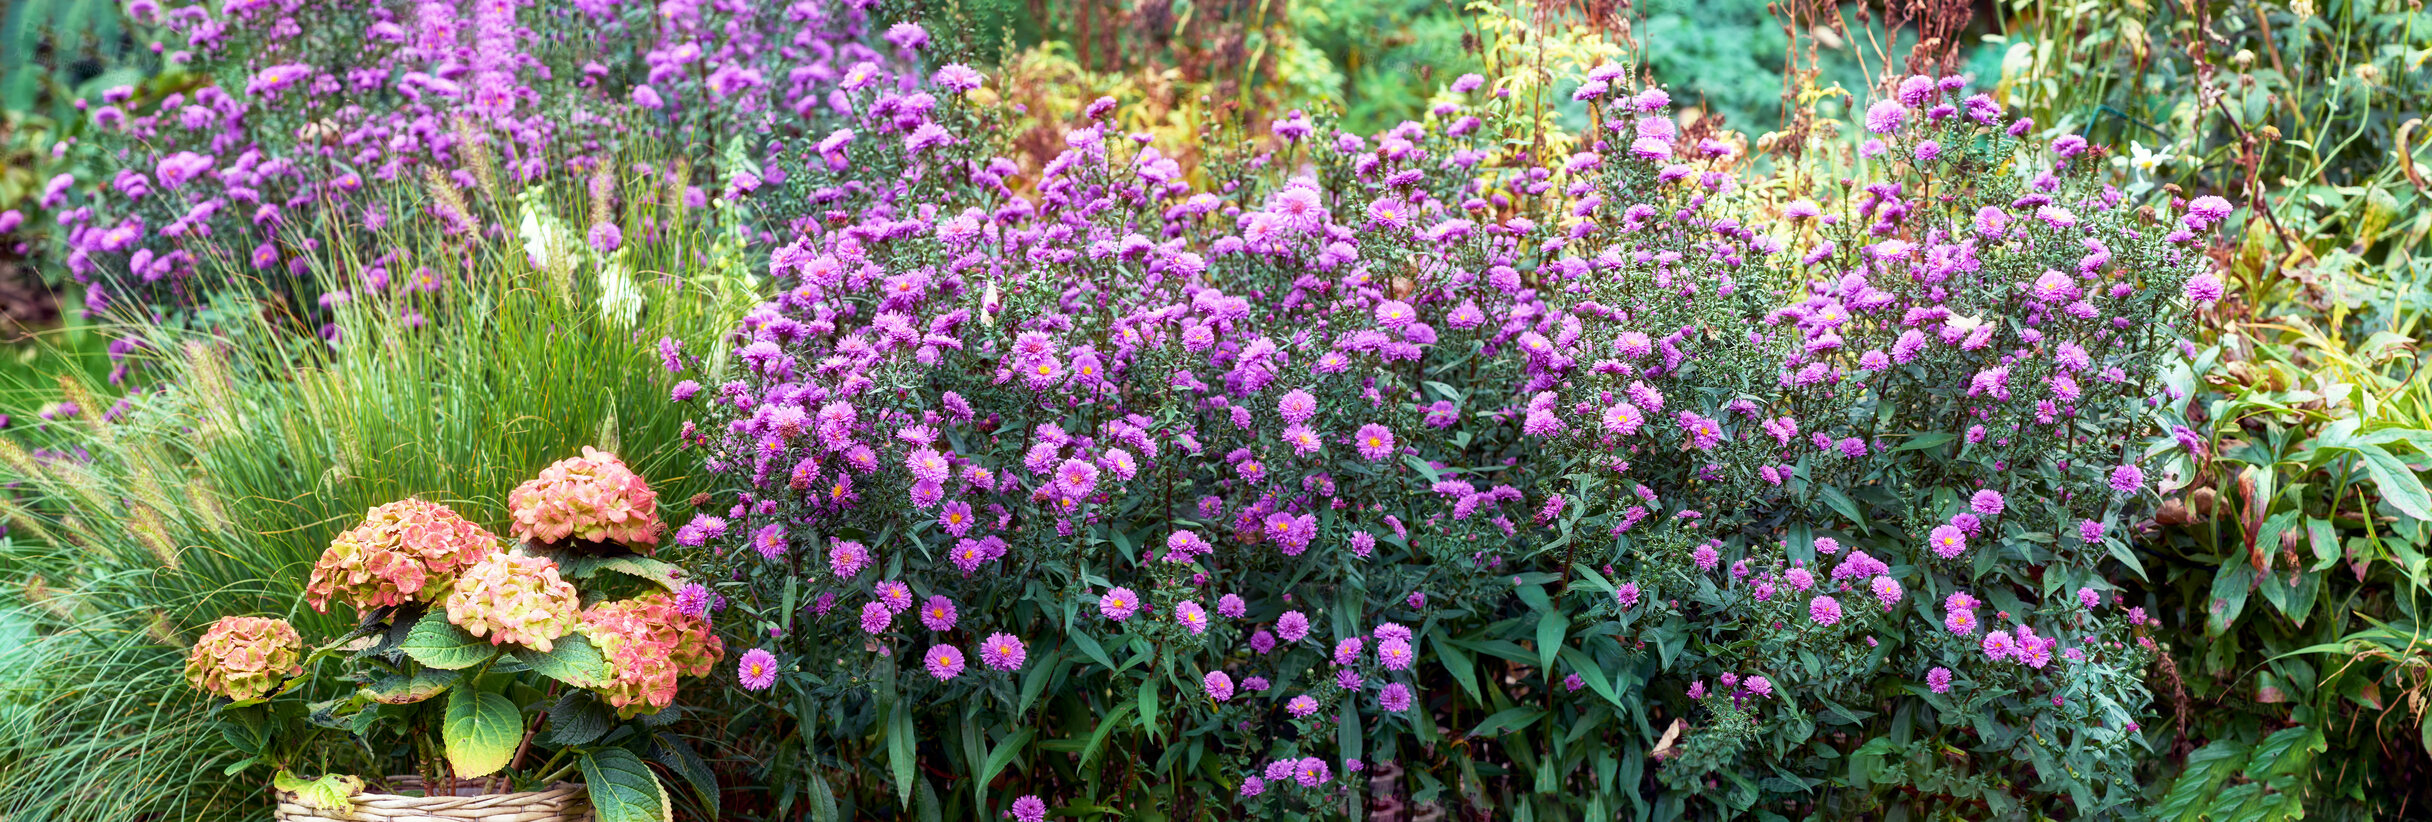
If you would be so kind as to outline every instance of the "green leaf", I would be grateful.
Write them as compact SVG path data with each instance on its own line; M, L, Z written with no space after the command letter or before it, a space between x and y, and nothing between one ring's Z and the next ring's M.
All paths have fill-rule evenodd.
M1117 667L1098 640L1085 632L1076 630L1068 633L1075 645L1088 657L1110 671Z
M453 671L441 670L417 671L412 677L400 676L385 678L360 690L359 695L374 702L395 705L412 704L436 697L445 692L460 675Z
M2358 449L2367 470L2384 500L2411 518L2418 520L2432 519L2432 492L2428 492L2420 479L2404 462L2379 446L2369 445Z
M686 781L713 820L720 817L720 795L715 777L705 762L691 746L680 737L670 732L662 731L654 736L653 758Z
M1442 630L1430 631L1431 641L1441 664L1463 687L1474 701L1483 701L1477 678L1475 662L1466 652L1452 644Z
M1817 494L1829 507L1846 518L1853 526L1863 531L1870 530L1868 520L1861 516L1853 500L1837 487L1827 486L1818 489Z
M1136 710L1136 703L1127 701L1119 703L1112 712L1098 723L1081 751L1080 764L1086 766L1093 760L1109 735L1129 718L1130 712Z
M933 785L926 778L919 781L919 790L916 796L916 817L919 822L942 822L942 804Z
M2206 631L2209 636L2219 636L2242 613L2252 588L2254 573L2245 556L2233 554L2220 566L2211 589L2207 605L2207 620Z
M814 772L811 776L810 787L810 812L814 822L839 822L839 809L832 788L823 776Z
M2301 725L2275 732L2253 747L2243 776L2254 781L2268 781L2277 776L2304 772L2309 770L2315 754L2327 748L2327 743L2320 729Z
M601 737L613 728L615 720L612 710L595 694L588 690L577 689L568 691L559 698L550 710L548 731L544 738L550 744L563 746L587 744Z
M1557 610L1550 610L1541 615L1536 626L1536 635L1538 663L1541 674L1549 682L1555 679L1554 661L1560 653L1569 625L1568 617Z
M570 633L554 641L551 651L545 653L522 647L513 648L510 652L515 659L524 663L532 670L577 688L597 687L607 682L610 676L609 665L601 650L582 633Z
M1159 737L1159 687L1154 677L1141 685L1137 699L1139 706L1138 711L1141 725L1148 730L1152 739Z
M588 580L603 571L612 571L655 584L669 591L674 591L682 587L682 573L679 567L671 563L631 553L601 554L570 550L541 552L557 562L561 574L564 578L577 581Z
M1939 432L1914 436L1892 450L1896 452L1927 449L1946 444L1956 439L1956 435L1946 432Z
M2339 544L2336 531L2331 522L2324 518L2310 517L2305 520L2305 527L2310 545L2317 562L2311 570L2319 571L2330 568L2339 558Z
M578 762L586 783L597 822L668 822L674 818L671 797L642 759L626 749L610 747L584 751L578 754Z
M987 794L991 783L1022 751L1035 734L1031 729L1021 728L997 743L987 756L974 787L976 801L975 806L984 809L988 807Z
M889 722L886 742L890 769L899 794L899 802L909 808L911 801L915 763L916 739L909 703L899 699L893 707Z
M1470 736L1492 736L1507 732L1522 730L1544 717L1547 713L1543 709L1526 707L1508 708L1491 715L1470 731Z
M293 793L306 806L352 815L354 808L352 797L364 789L364 781L358 776L329 774L314 780L305 780L282 768L274 776L274 787L278 790Z
M408 656L426 666L446 670L459 670L483 663L497 653L497 648L447 621L445 610L435 610L428 613L415 623L400 648Z
M466 687L453 690L449 698L442 728L447 757L457 776L467 778L484 776L505 768L513 754L523 731L520 713L512 701L501 695Z
M2192 820L2211 807L2210 802L2219 784L2244 766L2247 758L2247 747L2230 740L2217 740L2189 754L2185 768L2157 808L2154 816L2160 819Z
M1025 671L1016 709L1017 715L1026 715L1043 691L1049 681L1061 678L1070 658L1050 651L1029 660L1029 670Z

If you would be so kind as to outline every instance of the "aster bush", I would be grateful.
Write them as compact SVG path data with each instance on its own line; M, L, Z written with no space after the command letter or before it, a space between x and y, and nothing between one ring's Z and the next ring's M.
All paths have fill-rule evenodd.
M989 815L1031 798L1085 812L1110 805L1187 816L1352 815L1371 802L1518 807L1553 816L1875 813L1894 807L2112 812L2136 801L2128 770L2145 751L2150 618L2113 600L2114 576L2141 572L2123 531L2150 505L2156 416L2187 399L2164 384L2189 307L2222 296L2202 245L2233 209L2217 197L2130 207L2074 135L2043 142L1961 78L1908 77L1865 110L1863 141L1837 176L1755 176L1734 142L1685 135L1662 89L1632 90L1624 66L1602 65L1574 81L1593 130L1551 134L1503 84L1459 77L1427 118L1363 137L1294 112L1263 134L1212 132L1200 144L1230 146L1187 177L1155 141L1111 129L1112 100L1090 107L1043 168L992 156L980 78L949 67L928 78L937 107L907 116L897 90L848 93L861 133L905 133L900 143L853 139L758 199L770 214L818 204L770 253L771 294L710 358L679 348L674 399L698 409L686 436L723 488L672 535L708 588L692 596L746 655L737 681L788 734L763 763L781 801L876 810L947 802Z

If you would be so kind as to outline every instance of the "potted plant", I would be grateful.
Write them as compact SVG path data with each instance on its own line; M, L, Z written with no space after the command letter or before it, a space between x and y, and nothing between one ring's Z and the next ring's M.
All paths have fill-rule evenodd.
M409 498L373 508L359 525L338 535L312 569L304 600L318 611L343 602L362 616L357 629L310 649L286 620L254 616L223 617L194 647L185 672L192 685L214 695L226 738L249 756L232 767L272 766L280 820L513 820L517 822L668 820L671 796L654 763L688 784L715 815L716 785L704 762L669 728L679 678L706 675L723 654L697 593L681 596L675 567L647 556L662 531L649 485L612 455L586 448L582 456L561 461L510 493L510 542L435 502ZM307 780L293 769L335 761L411 763L411 773L375 779L335 772Z

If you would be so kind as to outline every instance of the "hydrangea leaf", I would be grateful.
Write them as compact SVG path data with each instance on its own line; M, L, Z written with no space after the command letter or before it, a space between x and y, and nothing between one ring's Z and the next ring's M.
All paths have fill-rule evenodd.
M556 640L551 651L544 653L519 646L511 651L513 657L539 673L578 688L595 687L607 681L610 675L609 665L601 650L582 633L572 633Z
M673 818L671 797L643 760L624 748L603 748L578 753L578 760L598 822L666 822Z
M603 736L614 726L613 713L597 695L587 690L576 689L568 691L559 698L550 710L547 742L558 745L575 745L586 744Z
M513 702L503 696L466 687L454 690L450 695L442 728L442 734L450 766L459 777L479 777L494 773L507 766L520 740L523 728L520 713Z
M496 647L473 636L463 629L449 622L443 610L432 610L416 622L399 649L416 661L434 668L453 670L469 668L489 659L497 653Z

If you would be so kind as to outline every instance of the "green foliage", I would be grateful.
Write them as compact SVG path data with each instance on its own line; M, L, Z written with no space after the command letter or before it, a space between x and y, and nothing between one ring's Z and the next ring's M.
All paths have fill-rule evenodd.
M2421 120L2432 107L2432 15L2410 3L2072 4L2020 1L2007 7L2035 25L2011 32L2002 66L2004 92L2042 124L2111 145L2124 192L2146 201L2220 191L2247 209L2220 252L2232 293L2198 333L2198 352L2176 385L2201 399L2182 424L2200 454L2174 459L2172 490L2143 549L2150 582L2140 596L2165 617L2173 665L2159 670L2155 686L2180 719L2157 731L2184 751L2149 777L2165 818L2352 818L2399 812L2403 795L2432 771L2422 694L2432 645L2416 635L2420 601L2432 580L2422 556L2432 540L2422 473L2432 462L2432 389L2420 349L2432 300L2432 267L2425 258L2432 149Z

